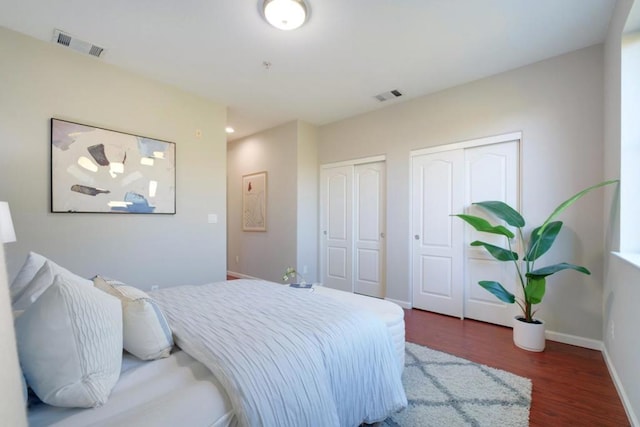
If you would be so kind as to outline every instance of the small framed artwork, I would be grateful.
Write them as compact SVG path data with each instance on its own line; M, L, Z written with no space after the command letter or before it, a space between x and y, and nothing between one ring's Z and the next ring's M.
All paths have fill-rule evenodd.
M176 148L174 143L159 140L51 118L51 212L94 213L176 214Z
M242 200L242 223L243 231L266 231L266 209L267 187L267 172L260 172L242 176L243 195Z

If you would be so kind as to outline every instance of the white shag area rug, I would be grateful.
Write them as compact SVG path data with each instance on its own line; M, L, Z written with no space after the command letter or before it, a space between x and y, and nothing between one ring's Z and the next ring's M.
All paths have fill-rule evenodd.
M406 355L403 382L408 400L408 407L390 417L381 424L385 427L478 426L524 427L529 425L529 414L532 384L531 380L497 369L474 363L470 361L412 343L406 343Z

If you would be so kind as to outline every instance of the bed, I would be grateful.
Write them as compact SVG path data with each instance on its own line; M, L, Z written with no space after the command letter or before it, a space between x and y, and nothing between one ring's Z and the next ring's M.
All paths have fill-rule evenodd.
M301 289L254 280L238 280L201 286L167 288L150 294L166 316L176 341L169 356L146 362L124 351L117 381L104 405L90 409L64 408L41 403L30 404L28 415L30 425L84 426L185 425L193 426L282 425L357 425L377 422L407 404L400 380L404 356L404 325L402 309L393 303L321 287ZM360 332L347 334L342 338L332 336L335 331L361 321L366 325ZM195 323L216 324L222 335L209 339ZM278 388L278 379L265 374L264 383L260 384L262 373L275 370L284 377L284 387ZM334 317L340 317L335 310L346 313L346 324L332 327ZM241 337L240 353L234 352L229 336ZM208 340L214 348L223 347L220 354L205 355ZM277 311L277 317L264 323L262 311ZM289 312L280 304L293 299L296 310ZM321 342L321 350L309 349L308 340ZM222 305L208 306L208 300L223 300ZM245 374L253 365L259 366L257 371ZM367 351L358 352L361 340ZM192 314L186 314L181 305L185 305ZM214 291L217 297L203 297ZM287 331L275 340L282 328ZM324 315L325 305L332 308ZM221 368L227 362L233 368ZM344 347L349 355L340 353ZM305 312L297 318L295 312ZM243 381L250 383L243 389Z

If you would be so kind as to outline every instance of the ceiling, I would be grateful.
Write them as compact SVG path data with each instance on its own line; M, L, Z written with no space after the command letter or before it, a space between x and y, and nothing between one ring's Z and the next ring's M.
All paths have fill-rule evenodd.
M51 41L54 28L108 49L100 60L176 86L228 106L228 124L236 128L235 139L296 119L320 125L383 107L602 42L615 5L615 0L307 0L311 11L310 20L296 31L279 31L266 23L260 13L261 0L0 0L0 25L46 41ZM373 96L394 89L403 92L401 98L380 103Z

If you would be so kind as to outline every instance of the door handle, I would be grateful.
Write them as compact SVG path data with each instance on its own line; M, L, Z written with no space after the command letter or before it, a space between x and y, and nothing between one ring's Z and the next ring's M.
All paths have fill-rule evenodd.
M420 238L420 236L416 234L415 236L414 234L414 239L417 240L421 239Z
M381 232L380 235L381 238L385 238L385 233L383 232Z

